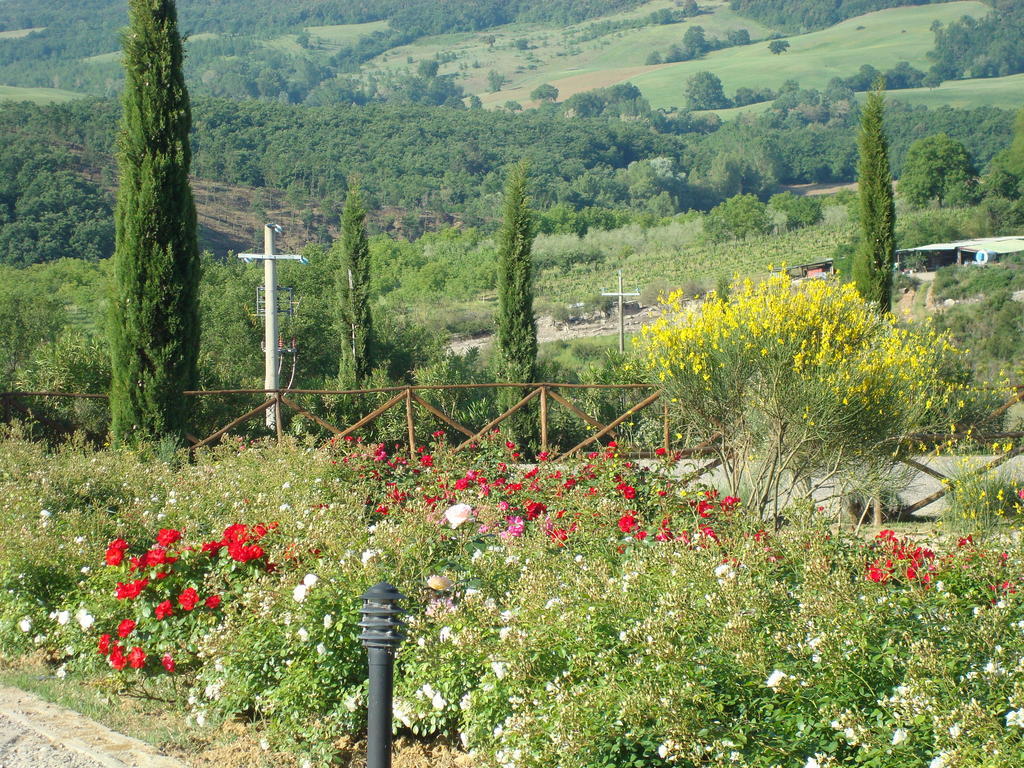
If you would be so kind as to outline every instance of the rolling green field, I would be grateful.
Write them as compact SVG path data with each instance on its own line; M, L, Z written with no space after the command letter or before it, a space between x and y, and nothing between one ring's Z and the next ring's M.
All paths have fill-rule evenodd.
M309 45L304 49L298 42L298 34L289 34L280 36L265 42L265 46L297 55L330 55L357 42L360 38L376 32L385 30L389 26L387 21L376 21L359 24L330 25L306 27L304 31L309 35Z
M83 98L85 94L52 88L30 88L0 85L0 101L28 101L38 104L59 103L76 99Z
M457 73L458 83L470 93L477 93L486 104L502 104L510 98L525 104L529 102L528 92L541 83L584 78L580 84L565 84L565 95L618 82L651 69L643 64L651 50L664 50L681 40L688 26L700 25L709 38L723 37L731 30L747 29L753 39L764 39L772 31L756 22L734 14L725 2L709 2L700 4L711 11L675 24L659 25L613 32L586 41L592 21L566 27L555 27L538 24L517 24L493 28L479 33L453 34L423 38L412 44L393 49L372 61L365 71L379 73L413 71L416 62L443 53L454 53L457 59L440 67L441 74ZM654 0L628 12L601 17L600 22L613 22L645 17L656 10L676 7L673 0ZM490 69L502 72L511 81L500 93L487 93L487 76ZM528 40L529 50L515 48L515 41L522 38ZM415 62L410 66L408 56Z
M946 82L938 87L895 90L886 92L886 99L893 101L900 101L916 105L924 105L930 108L945 106L964 108L988 106L1014 110L1024 105L1024 73L998 78L981 78ZM710 110L724 120L731 120L747 115L758 115L770 107L770 101L730 109ZM867 96L862 93L857 96L862 102Z
M909 89L890 92L889 98L933 107L946 105L959 108L982 106L991 106L1017 110L1024 102L1024 73L1005 77L973 79L945 82L940 87L931 89L927 88Z
M7 39L17 39L25 37L34 32L44 31L45 27L36 27L34 28L29 28L14 30L0 31L0 40Z
M699 60L651 66L630 66L625 58L618 67L599 69L599 58L586 70L575 73L565 70L541 69L525 74L502 92L481 97L487 103L500 103L508 99L525 100L531 89L541 82L549 82L560 89L560 99L582 90L628 81L639 87L655 109L681 106L683 102L683 85L689 76L703 70L712 71L721 78L727 94L739 87L777 87L790 78L807 87L824 87L832 77L853 75L862 64L867 63L884 70L903 60L926 69L926 53L933 45L933 35L929 28L935 19L945 24L966 15L982 16L991 9L979 2L968 1L890 9L861 16L817 32L786 38L791 44L790 51L780 55L770 54L764 41L714 52ZM634 56L642 59L649 52L640 35L630 41L624 34L624 42L635 49Z

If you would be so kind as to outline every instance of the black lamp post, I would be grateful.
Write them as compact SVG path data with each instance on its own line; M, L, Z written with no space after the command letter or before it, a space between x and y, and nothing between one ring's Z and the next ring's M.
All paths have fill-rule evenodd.
M393 686L394 655L405 636L400 630L406 625L399 617L405 613L397 604L406 597L388 582L381 582L367 590L363 595L362 621L358 625L364 630L359 637L368 653L369 682L367 720L367 768L390 768L392 748Z

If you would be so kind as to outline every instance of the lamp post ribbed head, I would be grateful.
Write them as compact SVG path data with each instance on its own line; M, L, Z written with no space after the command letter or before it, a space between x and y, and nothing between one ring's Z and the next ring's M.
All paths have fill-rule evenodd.
M401 630L407 625L400 617L406 613L398 604L407 598L388 582L381 582L367 590L361 597L363 604L361 612L362 620L358 623L363 632L358 636L366 649L379 648L394 652L405 638Z

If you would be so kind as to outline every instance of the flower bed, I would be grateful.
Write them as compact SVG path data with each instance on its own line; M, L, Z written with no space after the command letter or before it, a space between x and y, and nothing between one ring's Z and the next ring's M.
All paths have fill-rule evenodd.
M1018 542L975 539L916 541L913 532L884 531L868 539L839 534L820 523L769 533L747 519L741 501L702 487L679 485L671 455L646 468L625 460L610 446L570 464L520 464L515 446L496 438L464 455L431 445L412 461L385 448L344 441L318 450L233 443L179 468L131 454L44 454L34 446L9 440L0 447L0 646L8 657L45 651L58 673L102 679L117 692L175 698L198 730L242 716L269 746L319 766L338 756L364 729L365 655L357 639L358 595L385 578L409 596L409 636L397 657L396 720L400 732L464 749L478 766L744 766L798 768L859 765L897 768L1024 765L1024 611L1019 597L1024 551Z

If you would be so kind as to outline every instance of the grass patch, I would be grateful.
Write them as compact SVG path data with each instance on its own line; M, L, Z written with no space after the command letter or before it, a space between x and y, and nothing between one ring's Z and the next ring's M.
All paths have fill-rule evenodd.
M34 28L29 28L14 30L0 31L0 40L7 39L18 39L26 37L32 33L44 31L47 27L32 27Z
M1018 109L1021 103L1021 95L1024 91L1024 73L1009 76L994 78L983 78L949 81L936 88L917 88L889 92L888 97L894 101L902 101L916 105L923 105L933 108L944 106L950 106L956 108L965 108L988 106L1010 109Z
M962 109L988 106L1014 110L1020 106L1020 96L1024 89L1024 73L1002 77L948 81L937 87L927 88L904 89L887 92L887 100L897 101L934 108L946 106ZM760 102L735 108L707 111L717 114L722 120L730 120L747 115L760 115L770 107L771 102ZM866 100L866 93L858 93L858 100Z
M122 59L122 51L113 51L105 53L98 54L81 59L82 63L89 64L102 64L118 62Z
M331 25L307 27L305 31L313 38L318 39L321 43L321 47L339 49L353 44L363 37L379 31L385 31L389 25L387 20L356 24Z
M608 353L617 351L618 333L589 337L565 339L541 343L538 348L538 356L541 361L554 363L565 370L577 370L586 365L603 359ZM635 334L626 332L625 337L625 346L627 351L632 350L632 340Z
M85 97L85 94L52 88L34 88L0 85L0 101L26 101L38 104L61 103Z

